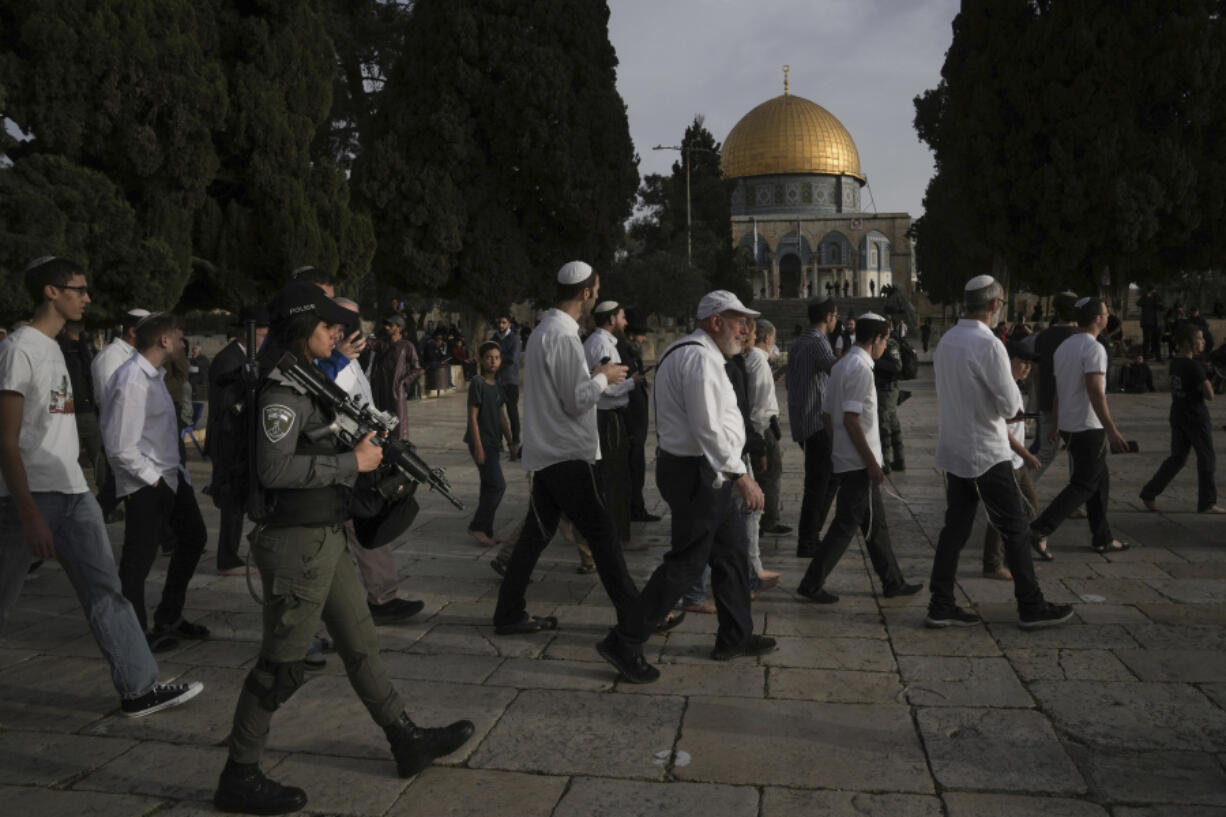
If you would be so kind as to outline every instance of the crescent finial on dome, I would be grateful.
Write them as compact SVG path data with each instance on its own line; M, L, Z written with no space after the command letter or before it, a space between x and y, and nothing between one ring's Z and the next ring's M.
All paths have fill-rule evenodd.
M786 64L783 66L784 80L784 95L789 95L789 80L788 76L790 71L790 65Z

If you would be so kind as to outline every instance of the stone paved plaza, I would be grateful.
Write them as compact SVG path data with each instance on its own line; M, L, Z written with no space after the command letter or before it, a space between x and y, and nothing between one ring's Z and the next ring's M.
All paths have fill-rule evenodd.
M643 688L620 683L593 648L614 616L595 577L576 574L576 553L559 538L544 554L529 593L529 610L559 617L558 632L497 638L489 625L498 583L490 558L465 532L468 515L429 495L411 534L397 549L406 597L426 600L426 611L405 625L379 628L385 663L418 722L432 725L467 716L477 725L466 747L410 781L397 777L383 736L352 693L335 656L277 713L263 767L273 778L308 790L308 812L352 815L772 817L791 815L1138 817L1225 817L1226 807L1226 521L1195 514L1195 468L1190 464L1160 500L1164 513L1145 513L1136 495L1166 451L1168 394L1109 398L1125 437L1139 440L1142 454L1112 457L1112 521L1132 549L1109 558L1090 551L1085 520L1069 520L1051 540L1056 561L1039 565L1040 582L1051 601L1078 603L1071 625L1032 634L1017 629L1010 585L980 578L981 520L961 562L960 595L988 621L981 627L932 632L922 626L926 595L886 601L857 540L828 584L843 601L823 608L792 594L803 569L792 536L763 542L766 565L785 573L782 585L754 602L755 627L780 641L773 654L719 665L706 659L715 633L712 618L691 614L673 634L650 641L648 657L664 674ZM204 680L205 692L185 706L134 721L118 716L116 695L68 584L54 564L26 584L17 615L0 642L0 813L25 817L85 814L117 817L208 814L238 689L257 652L260 615L241 578L218 577L214 533L188 598L188 616L209 625L214 637L159 656L164 676ZM936 423L931 368L924 367L902 409L909 470L892 475L887 505L896 550L909 580L925 580L944 511L941 475L933 468ZM412 436L429 462L445 466L457 492L474 506L478 479L461 442L464 398L453 396L411 404ZM651 548L627 556L636 581L645 581L667 544L667 521L635 528ZM527 479L508 462L509 491L498 517L502 535L510 535L525 515ZM802 456L790 445L785 452L785 523L796 524ZM1062 485L1067 471L1061 458L1038 487L1044 502ZM190 452L197 487L207 481L207 466ZM218 516L202 496L211 530ZM648 505L663 510L653 484Z

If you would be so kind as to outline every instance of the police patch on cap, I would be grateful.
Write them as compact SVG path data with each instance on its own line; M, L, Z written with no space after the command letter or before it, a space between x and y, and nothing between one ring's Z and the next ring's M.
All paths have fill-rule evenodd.
M265 435L270 442L276 444L286 437L292 428L296 415L294 411L288 407L280 404L271 404L264 407L262 414L262 424Z

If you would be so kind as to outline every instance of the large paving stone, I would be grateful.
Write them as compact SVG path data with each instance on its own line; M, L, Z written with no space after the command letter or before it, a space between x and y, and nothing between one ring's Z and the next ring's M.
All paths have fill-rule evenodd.
M1079 600L1088 595L1102 597L1106 603L1116 604L1159 603L1166 600L1164 596L1157 592L1148 584L1140 580L1127 578L1103 578L1090 580L1066 579L1062 582Z
M75 731L102 718L119 707L120 700L112 684L107 666L99 661L65 657L41 656L0 670L0 723L7 728L55 731Z
M1226 604L1200 604L1194 605L1170 603L1137 605L1139 609L1152 621L1158 624L1195 625L1226 625Z
M470 760L470 767L569 775L575 774L660 779L665 770L654 762L656 753L672 751L684 706L683 698L667 696L656 697L568 691L529 690L520 693Z
M1104 650L1043 648L1039 649L1017 649L1009 650L1007 657L1021 678L1027 682L1042 680L1084 680L1125 681L1134 680L1132 673L1112 652Z
M487 685L527 689L570 689L594 691L602 691L612 689L615 679L615 674L607 663L512 658L507 660L486 681Z
M1150 649L1146 650L1120 650L1115 653L1139 679L1146 681L1202 682L1209 683L1226 678L1226 654L1217 651L1203 650Z
M567 777L433 766L418 775L389 812L386 817L551 817L559 799L567 788Z
M778 608L780 612L766 615L765 634L773 636L798 636L836 638L865 638L886 639L887 633L879 615L872 613L851 613L837 612L811 604L797 604L790 609Z
M410 782L397 776L394 760L389 756L383 760L361 759L302 754L294 754L288 756L266 772L271 778L284 785L298 786L307 792L309 810L333 814L383 815L395 803Z
M1222 652L1226 650L1226 624L1220 625L1205 624L1201 625L1172 623L1174 624L1163 624L1129 625L1127 629L1140 646L1147 650L1188 650Z
M659 680L649 685L637 685L622 681L618 681L618 691L633 694L694 696L698 695L761 698L765 696L765 676L768 669L743 660L724 663L708 661L704 665L694 664L678 664L662 667ZM609 677L609 665L602 664L602 675Z
M708 817L737 817L758 812L759 796L757 789L750 786L702 785L679 782L660 783L580 777L574 779L552 817L691 817L697 813Z
M1075 746L1070 750L1089 782L1096 800L1115 803L1173 803L1215 805L1226 805L1226 774L1216 759L1210 754L1186 752L1108 752Z
M48 785L70 781L100 767L133 747L135 741L39 732L11 731L0 732L0 784L13 785Z
M1181 684L1142 682L1039 681L1031 685L1030 690L1058 727L1076 740L1089 745L1110 749L1218 751L1226 744L1226 714L1194 687Z
M1174 806L1164 805L1159 806L1117 807L1114 811L1114 817L1226 817L1226 808L1212 807L1200 807L1181 805Z
M727 698L691 698L677 750L688 752L692 759L688 766L677 765L672 772L680 779L699 781L815 788L880 789L884 782L892 791L932 793L932 782L907 708L896 705L839 704L774 700L757 701Z
M316 680L302 688L278 711L271 728L268 747L287 752L385 759L390 754L384 733L372 720L344 677L329 677ZM464 761L500 716L515 694L514 690L462 684L448 684L420 681L396 681L395 685L405 703L406 709L416 723L426 726L439 726L464 718L474 721L476 735L458 750L440 762L459 763Z
M422 654L384 651L381 656L384 668L392 679L404 679L478 684L487 680L506 659L499 657L462 654Z
M893 672L897 667L888 642L876 639L840 638L813 638L779 637L776 651L762 657L762 663L772 667L793 667L884 672Z
M461 625L441 624L430 628L428 632L413 643L409 651L420 654L463 654L493 656L534 658L541 654L554 634L548 631L525 635L496 636L492 624L474 625Z
M1077 616L1084 624L1149 624L1149 619L1137 606L1126 604L1085 603L1077 605Z
M106 794L84 791L64 791L48 789L6 785L0 787L0 800L4 805L4 814L28 817L60 817L64 815L87 815L91 817L142 817L157 811L165 801L152 797L124 794Z
M948 657L930 656L899 656L899 666L906 688L907 697L912 705L923 706L1006 707L1032 707L1034 702L1022 686L1010 664L1003 658Z
M840 703L900 703L901 683L896 673L770 667L767 681L768 697Z
M948 811L948 817L1029 817L1040 815L1044 817L1107 817L1107 811L1094 803L1064 798L1044 798L1013 795L948 792L943 795Z
M897 655L976 656L1000 656L1001 650L986 627L955 627L940 629L928 629L923 624L923 614L902 619L893 616L887 617L888 628L892 645Z
M1186 604L1219 603L1226 602L1226 580L1216 579L1168 579L1166 580L1149 580L1149 585L1169 600Z
M1131 649L1138 645L1123 625L1107 624L1071 624L1034 631L1023 631L1015 625L990 624L991 631L1002 649L1068 648L1073 649Z
M819 815L823 817L938 817L942 814L940 802L936 797L910 794L874 794L845 791L807 791L783 788L765 787L761 817L793 817L797 815Z
M1041 713L1025 710L971 709L964 708L920 709L917 718L934 775L945 788L987 791L1017 791L1030 793L1081 794L1086 791L1086 785L1046 718Z
M131 794L140 794L181 800L210 801L217 784L220 773L226 762L227 750L222 747L198 747L149 742L137 746L76 783L74 789ZM263 768L271 768L281 759L281 753L266 752L262 761Z
M37 651L33 649L16 649L0 648L0 670L29 660L39 655Z

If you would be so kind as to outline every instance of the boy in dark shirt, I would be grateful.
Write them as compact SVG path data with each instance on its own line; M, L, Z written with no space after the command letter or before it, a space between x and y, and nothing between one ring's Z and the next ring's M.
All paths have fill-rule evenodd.
M1126 364L1121 368L1119 390L1126 393L1135 394L1142 394L1155 391L1151 368L1145 363L1143 350L1135 347L1131 352L1133 362Z
M1198 476L1198 513L1224 514L1226 510L1216 504L1215 460L1207 401L1212 400L1214 393L1206 368L1197 358L1204 349L1205 343L1202 330L1193 323L1184 323L1178 333L1180 355L1170 358L1170 376L1172 403L1169 416L1171 431L1171 454L1141 491L1140 498L1150 511L1158 511L1154 500L1185 465L1189 449L1195 450Z
M470 535L480 543L487 546L500 543L493 536L494 516L505 491L505 482L499 459L499 435L505 436L509 449L512 445L512 436L501 390L495 381L501 364L501 348L496 341L488 341L479 346L479 359L481 374L472 378L469 385L466 431L464 439L480 472L480 491L478 507L468 528ZM518 454L511 448L513 457Z

